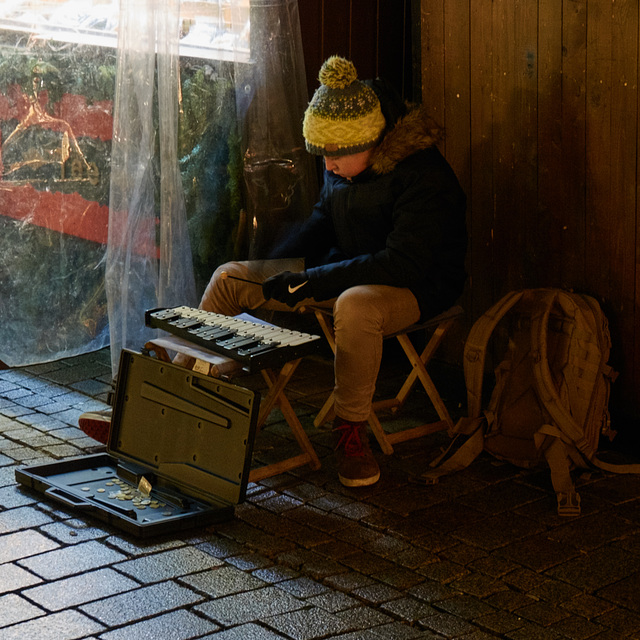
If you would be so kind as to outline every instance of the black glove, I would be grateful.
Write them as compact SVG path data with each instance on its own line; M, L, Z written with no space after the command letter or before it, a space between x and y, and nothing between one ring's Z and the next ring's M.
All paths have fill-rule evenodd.
M263 294L266 300L273 299L293 307L303 299L312 297L311 285L305 271L301 272L296 272L284 271L269 278L262 283L262 288Z

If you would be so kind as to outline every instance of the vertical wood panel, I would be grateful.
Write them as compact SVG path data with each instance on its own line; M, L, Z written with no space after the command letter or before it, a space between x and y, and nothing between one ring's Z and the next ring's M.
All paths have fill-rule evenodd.
M323 12L323 0L299 0L298 4L300 20L300 25L305 63L305 67L307 82L307 88L310 97L314 91L317 85L317 78L319 69L324 59L323 38L324 29L322 20Z
M633 392L635 367L631 358L634 352L635 300L635 246L632 240L636 234L636 211L637 113L638 7L637 0L617 0L612 6L612 68L611 101L613 105L611 125L611 205L606 215L613 230L611 258L611 299L614 309L612 324L613 335L616 339L617 351L621 359L619 368L627 374L619 378L619 394L628 395Z
M414 95L414 75L411 67L413 44L419 52L419 46L410 39L414 27L412 20L412 6L416 0L298 0L307 81L310 98L317 85L317 77L319 69L326 58L332 55L340 55L353 60L362 79L384 76L393 84L405 99L412 99Z
M380 27L379 32L379 45L377 65L378 69L378 75L393 79L395 85L399 91L403 90L406 81L404 63L405 65L405 47L409 45L406 41L405 23L410 14L407 0L397 0L393 3L385 2L380 3L379 10ZM402 72L399 76L398 71Z
M474 320L496 300L494 285L493 245L494 213L493 119L492 115L493 95L492 51L493 41L492 0L474 0L474 9L470 27L470 190L468 194L468 227L470 235L468 264L469 268L470 306L467 310L469 323Z
M378 62L380 45L379 40L379 9L377 0L352 0L352 15L350 39L350 50L347 56L355 62L360 78L374 78L379 75ZM394 75L398 75L399 70L393 70Z
M612 41L611 20L611 0L592 1L589 6L587 38L586 117L586 162L585 247L589 260L585 259L585 279L590 293L602 299L608 299L611 268L609 257L612 252L612 236L609 216L611 199L611 122L612 104L610 99L612 75L611 62Z
M348 57L350 49L351 17L351 4L350 0L323 0L323 59L335 54Z
M587 0L574 0L563 3L563 30L562 39L564 55L562 62L562 151L563 158L559 199L561 210L558 215L564 219L569 234L567 242L559 246L557 250L562 251L562 263L566 270L565 281L568 287L584 290L588 287L584 277L586 255L584 250L585 242L586 174L586 119L587 13Z
M428 107L431 117L442 126L446 127L444 108L444 11L443 0L435 0L431 2L423 2L421 13L422 78L422 102Z
M494 39L494 95L493 114L495 201L494 239L496 274L499 278L497 289L501 292L531 286L537 263L537 245L530 241L536 227L537 178L536 155L537 147L536 84L537 1L531 0L517 4L509 0L496 0L493 4L494 31L505 36Z
M541 265L538 269L544 272L537 277L542 281L547 277L548 286L570 288L575 286L575 281L570 274L578 262L573 255L574 223L568 218L566 206L559 204L558 199L564 193L563 184L562 73L563 44L562 39L562 4L556 0L540 0L538 24L539 29L538 70L538 204L539 227L536 236L539 247L539 258Z
M469 90L468 172L471 288L468 326L506 290L527 287L556 286L590 293L601 301L609 319L619 379L614 386L615 409L640 418L640 383L635 374L640 368L640 340L636 339L640 300L640 204L639 199L640 171L639 44L640 18L637 0L469 0L470 16L468 45L454 30L465 27L465 7L454 0L421 0L423 100L431 105L435 118L447 126L452 119L459 127L464 115L458 112L458 90L466 52L450 49L468 46ZM447 153L464 180L462 135L448 139Z

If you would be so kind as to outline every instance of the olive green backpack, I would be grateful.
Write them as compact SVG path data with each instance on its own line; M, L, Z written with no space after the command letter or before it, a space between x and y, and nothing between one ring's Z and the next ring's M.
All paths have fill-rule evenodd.
M528 469L546 460L551 470L551 480L558 499L558 515L576 515L580 513L580 500L570 474L573 467L593 468L626 473L640 473L640 465L611 465L600 460L597 455L600 436L612 437L608 408L610 386L616 375L607 363L611 345L608 322L596 300L589 296L556 289L528 289L507 294L474 323L464 347L464 369L469 415L457 422L451 444L426 473L411 479L423 482L436 482L440 476L466 467L484 450L496 457ZM483 411L482 392L486 355L490 337L494 348L504 347L505 355L495 371L496 383L487 406Z

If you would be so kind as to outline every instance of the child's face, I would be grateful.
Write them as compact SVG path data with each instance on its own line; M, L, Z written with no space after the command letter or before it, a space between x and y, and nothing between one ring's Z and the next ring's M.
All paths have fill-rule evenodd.
M356 176L366 169L371 163L371 156L374 149L369 149L358 153L340 156L324 156L324 160L326 169L341 177L349 179Z

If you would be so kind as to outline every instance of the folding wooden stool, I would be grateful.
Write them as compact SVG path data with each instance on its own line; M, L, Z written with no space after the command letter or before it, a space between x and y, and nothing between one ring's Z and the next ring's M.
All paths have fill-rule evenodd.
M384 454L393 454L393 443L406 441L445 429L452 429L454 424L444 403L427 370L427 366L447 333L456 321L465 314L461 306L454 306L443 313L424 322L414 324L398 332L385 336L385 340L393 338L397 339L412 366L412 370L395 397L374 401L368 422ZM391 409L394 413L404 404L410 392L419 379L441 420L393 433L385 432L376 413L377 410ZM332 310L327 308L313 307L316 317L333 352L335 353L335 339ZM314 425L318 426L333 418L334 395L333 391L315 418ZM409 338L410 334L423 330L432 334L420 355Z
M261 373L269 388L268 394L261 399L256 432L257 434L275 405L279 407L302 451L300 455L295 456L251 470L249 476L249 482L255 482L307 464L314 470L320 469L321 463L297 416L284 392L285 388L301 360L300 358L285 363L278 373L265 367ZM242 363L219 354L176 336L156 338L147 342L144 349L148 353L155 353L157 358L171 363L170 351L187 357L186 367L205 375L229 379L238 376L243 370Z

